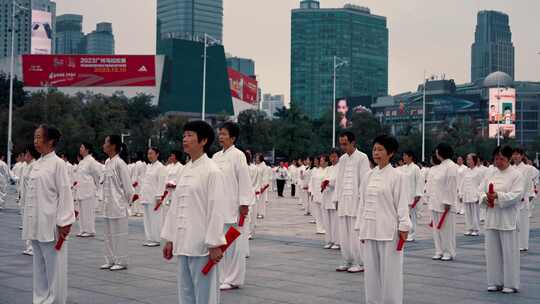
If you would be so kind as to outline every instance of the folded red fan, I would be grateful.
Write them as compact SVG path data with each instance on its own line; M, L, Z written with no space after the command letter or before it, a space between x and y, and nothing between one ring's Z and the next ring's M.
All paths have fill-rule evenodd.
M138 182L134 182L132 185L133 188L136 188L138 186Z
M138 200L140 198L138 194L134 194L132 198L132 202L134 202Z
M159 209L167 195L168 195L168 191L166 189L158 202L157 202L154 208L154 211L157 211Z
M328 187L329 183L329 180L324 180L321 184L321 193L325 191L324 190Z
M405 243L405 240L399 236L399 238L396 250L398 251L402 251Z
M239 218L239 224L238 222L239 227L243 227L244 225L245 220L245 216L244 215L240 215Z
M226 240L226 244L221 246L220 247L223 252L224 253L229 247L241 234L238 230L233 227L230 227L225 236ZM209 260L202 270L202 274L207 275L216 264L216 263L209 259Z
M494 188L494 184L492 183L489 184L488 193L490 194L494 194L495 192ZM492 199L488 199L487 202L489 208L494 208L494 200Z

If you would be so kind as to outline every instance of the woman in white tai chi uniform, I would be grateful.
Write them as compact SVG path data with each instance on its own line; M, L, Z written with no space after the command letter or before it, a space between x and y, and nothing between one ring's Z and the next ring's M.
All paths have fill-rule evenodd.
M336 207L337 207L335 190L337 173L337 166L340 154L337 149L333 149L330 153L329 159L331 164L328 168L325 175L322 187L323 195L323 210L322 217L324 229L326 231L325 238L326 245L323 247L326 249L340 249L339 243L338 224L338 219Z
M365 291L367 304L403 304L403 253L402 248L397 248L406 241L412 225L409 216L409 209L410 197L404 177L398 169L392 167L390 160L397 151L399 145L395 138L385 135L376 137L373 143L373 158L377 166L366 175L361 187L357 221L355 227L359 232L359 237L364 243Z
M105 163L103 182L104 213L105 227L104 233L105 253L106 264L99 267L104 270L109 269L113 271L122 270L127 268L127 262L128 255L127 251L128 233L128 211L129 205L132 201L133 191L131 179L125 161L127 157L127 150L125 144L122 144L120 135L111 135L106 138L103 146L103 150L109 157Z
M34 146L41 156L34 164L28 178L29 180L25 195L26 199L24 212L22 236L24 240L31 240L33 251L33 303L39 304L46 303L65 304L67 297L67 242L60 246L61 241L66 239L75 220L73 200L66 163L56 155L55 148L61 137L59 130L41 124L34 133Z
M467 167L463 173L458 186L459 199L464 205L466 230L464 235L469 236L478 236L480 231L480 217L479 210L480 210L478 201L479 197L478 188L482 182L483 176L481 171L477 166L478 162L478 158L476 154L469 154L466 159Z
M79 153L82 158L77 167L73 187L77 188L76 195L79 202L80 214L79 212L80 232L77 236L82 237L91 237L95 236L95 211L97 204L97 190L102 172L102 165L95 160L92 155L92 145L88 143L83 143L80 147Z

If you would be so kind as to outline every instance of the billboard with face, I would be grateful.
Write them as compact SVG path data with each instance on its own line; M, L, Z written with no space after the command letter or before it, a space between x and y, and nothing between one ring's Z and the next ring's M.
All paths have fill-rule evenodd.
M52 38L53 34L52 25L52 16L50 12L48 12L37 10L32 10L31 42L31 54L52 54Z
M343 129L351 127L352 121L351 123L352 114L357 113L367 112L371 113L370 107L373 102L373 98L370 96L356 96L354 97L349 97L337 98L336 103L337 121L339 126Z
M516 100L516 91L512 88L491 88L489 91L489 108L488 112L489 126L489 138L497 138L498 134L503 137L515 138L516 134L515 120L516 120L515 106Z

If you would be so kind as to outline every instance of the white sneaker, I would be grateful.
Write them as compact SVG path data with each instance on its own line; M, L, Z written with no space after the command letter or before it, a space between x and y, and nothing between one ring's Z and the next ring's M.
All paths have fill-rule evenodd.
M441 260L443 256L439 254L437 254L433 256L432 259L433 260Z
M22 254L30 256L33 256L33 251L30 249L26 249L28 250L24 250L22 253Z
M335 244L331 246L331 249L336 250L340 250L340 245L339 244Z
M160 245L160 243L158 242L148 242L146 246L149 247L159 247Z
M466 236L471 236L472 234L472 232L470 231L468 231L463 234Z
M230 290L237 289L240 287L238 286L237 286L230 284L225 283L220 285L220 290Z
M415 238L413 237L408 237L406 241L409 242L415 242Z
M347 270L347 272L352 273L357 273L364 272L364 267L360 265L355 265L351 267Z
M111 267L110 270L113 271L123 270L127 269L127 266L123 265L115 265Z
M506 287L502 289L502 293L509 294L516 293L518 292L517 289L512 288L508 288Z
M107 270L112 269L110 268L114 266L115 265L111 264L106 263L108 264L104 264L100 266L100 269L103 270Z
M444 254L442 258L440 259L443 261L449 261L453 260L453 257L448 254Z
M318 234L323 235L327 233L323 230L319 231L317 231L316 234Z
M502 289L502 287L498 286L489 286L487 289L488 292L494 292L501 291Z
M315 220L311 220L307 223L314 224L316 224L316 221Z
M331 243L326 244L323 248L325 249L329 249L332 248L333 244Z
M479 236L479 232L473 231L471 234L471 236Z
M338 272L344 272L348 271L348 269L352 266L348 264L344 264L342 265L337 267L336 270Z

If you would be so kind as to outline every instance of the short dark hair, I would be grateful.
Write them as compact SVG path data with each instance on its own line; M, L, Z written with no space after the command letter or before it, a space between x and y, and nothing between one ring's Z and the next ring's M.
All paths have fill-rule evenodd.
M45 124L41 124L38 128L43 130L44 136L47 141L52 141L53 147L56 147L62 136L60 131L57 129L53 127L51 127Z
M434 165L438 165L442 163L441 162L438 158L435 151L434 151L431 157L431 160Z
M328 166L331 165L329 155L323 154L319 156L319 162L321 158L324 158L324 160L327 164Z
M244 152L244 156L245 154L247 164L250 165L252 162L252 155L250 151L249 150L245 150Z
M410 157L414 160L416 160L416 156L414 152L411 150L406 150L402 153L405 155L408 155Z
M349 131L345 131L341 132L339 137L346 137L350 143L351 143L356 141L356 137L353 132Z
M501 154L501 155L509 160L512 158L513 151L514 151L510 146L506 145L507 146L499 146L495 148L492 154L492 156L494 159L496 155Z
M220 125L219 129L225 129L227 130L229 135L231 138L234 137L234 143L235 141L235 144L238 139L240 133L240 129L238 125L238 124L235 123L230 121L227 121Z
M93 154L93 145L91 143L87 142L82 142L81 145L85 147L85 150L86 148L89 152L89 154Z
M183 152L182 152L179 150L172 150L170 154L175 156L175 157L177 161L182 163L184 160L184 156Z
M35 146L31 144L26 146L24 151L26 152L24 153L29 153L34 159L38 159L41 155L35 148Z
M121 137L120 135L116 134L111 134L113 135L109 135L105 138L109 138L109 144L110 144L115 146L115 150L118 154L121 159L125 162L127 162L128 158L128 152L126 144L122 142Z
M191 121L184 125L184 132L187 131L195 132L197 134L197 138L199 143L206 138L207 142L204 146L204 153L208 153L212 144L213 144L215 137L214 131L210 125L204 121L197 120L199 121Z
M159 148L158 148L154 146L150 147L149 146L148 150L152 150L157 154L158 154L159 156L160 152Z
M336 148L333 148L330 151L330 153L328 155L336 154L339 158L341 156L341 152L340 150Z
M378 144L382 145L384 147L388 154L392 154L397 152L399 145L398 141L393 137L385 134L376 137L373 141L373 145Z
M453 158L454 153L453 148L448 144L444 143L440 143L436 148L436 151L440 157L442 157L444 160Z
M524 149L520 148L514 148L513 151L513 153L517 153L523 156L525 155L525 153Z
M261 163L264 162L265 162L264 155L260 153L256 155L257 160L261 162Z

